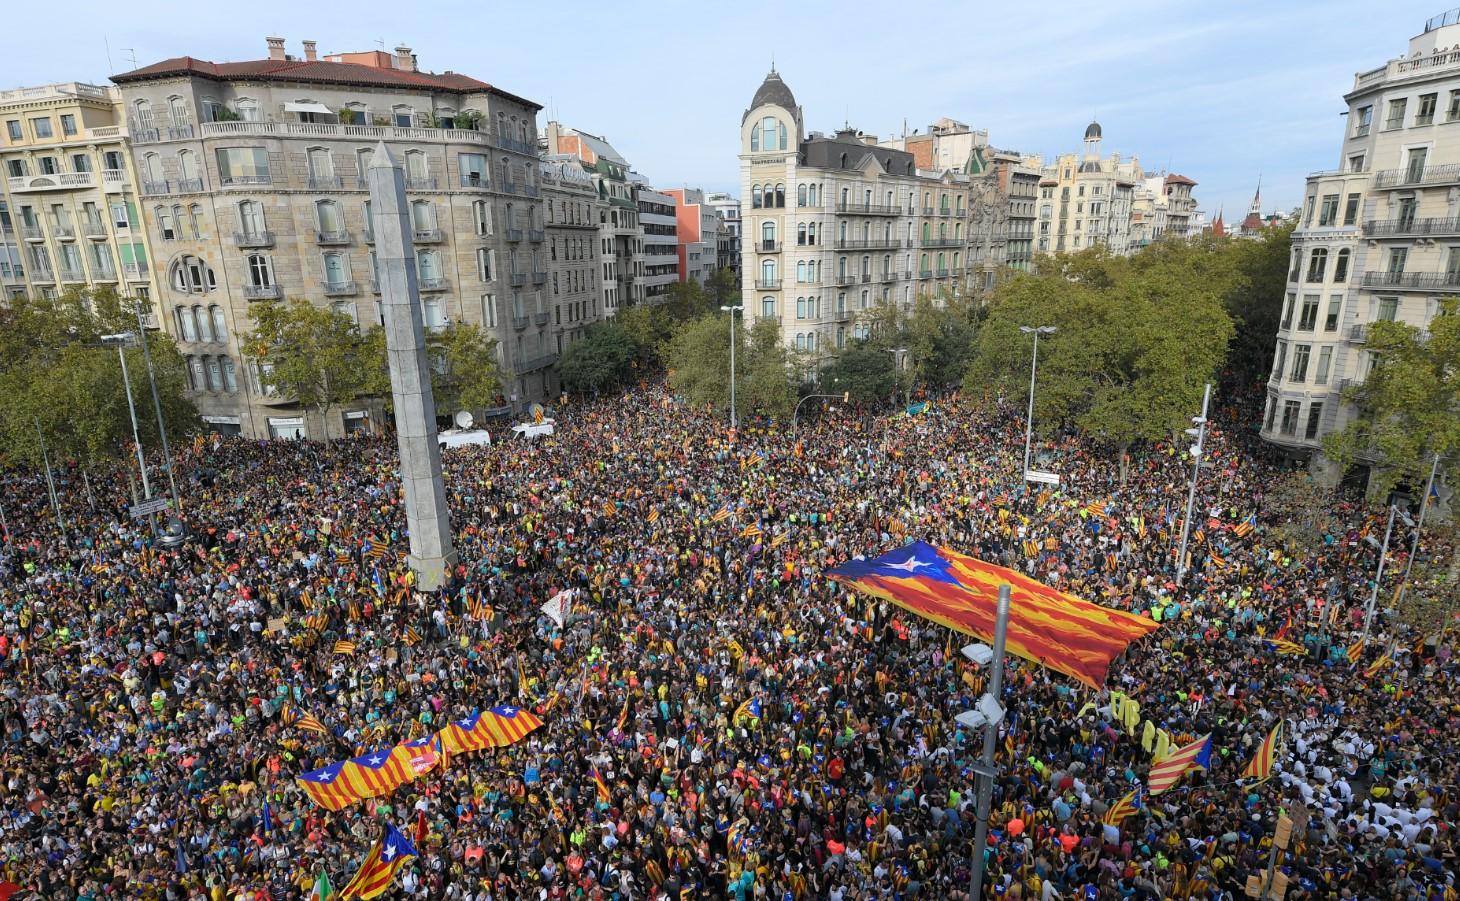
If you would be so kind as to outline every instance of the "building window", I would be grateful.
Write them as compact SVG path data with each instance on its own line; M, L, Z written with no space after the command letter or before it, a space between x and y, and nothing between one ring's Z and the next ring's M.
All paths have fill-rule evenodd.
M766 296L762 298L761 307L761 314L762 318L774 318L776 314L775 306L776 304L775 298L771 296Z
M1366 156L1364 153L1358 153L1350 156L1348 162L1348 168L1350 172L1358 173L1364 171L1364 167Z
M461 181L463 186L472 187L485 186L488 182L488 161L484 155L478 154L463 153L458 155Z
M214 341L225 344L228 338L228 332L224 315L222 308L216 305L208 307L208 313L211 323L211 329Z
M1321 421L1323 406L1323 402L1315 402L1309 405L1308 419L1306 424L1304 438L1311 440L1317 437Z
M1295 400L1284 401L1280 433L1287 436L1292 436L1296 435L1296 429L1299 416L1300 402Z
M489 282L492 278L491 251L489 248L479 248L476 253L477 259L478 279L483 282Z
M1360 194L1356 193L1352 193L1347 196L1344 215L1343 224L1347 226L1355 224L1359 210L1360 200Z
M473 203L473 220L475 232L479 237L489 235L491 230L490 215L490 206L488 202L479 200Z
M1415 125L1420 126L1432 124L1434 115L1437 105L1438 93L1428 93L1420 96L1416 112Z
M38 139L44 139L53 137L53 130L50 118L43 117L41 118L31 118L31 123L34 136Z
M246 184L266 184L271 181L268 154L264 148L221 148L216 151L220 180L223 185Z
M1401 128L1404 122L1407 103L1407 98L1397 98L1389 101L1384 127L1387 130Z
M497 325L497 303L495 295L489 293L483 294L481 300L484 325L489 329L494 329Z
M247 275L250 286L262 288L272 287L274 283L272 272L271 260L269 256L261 254L252 254L247 257Z
M12 142L18 142L23 140L23 135L22 126L20 120L7 120L7 131L9 138Z
M1320 350L1315 375L1315 384L1320 385L1327 384L1329 374L1331 365L1332 351L1332 347L1328 346L1323 346Z
M1327 227L1332 226L1336 223L1339 203L1339 194L1323 195L1320 211L1319 222L1319 227Z
M347 258L344 254L333 252L323 254L323 267L325 283L328 287L335 288L342 286L349 281L349 267Z
M216 278L213 270L202 260L193 256L184 256L174 263L171 270L170 283L175 290L186 293L197 293L210 292L216 289Z
M752 208L762 208L762 191L761 186L757 184L752 186Z
M1337 331L1340 313L1343 299L1343 295L1331 295L1326 315L1324 327L1324 332L1332 332Z
M175 314L179 334L183 341L194 343L197 339L197 328L192 309L187 307L176 307Z
M1299 331L1311 331L1315 328L1320 298L1316 295L1304 295L1298 326Z
M1306 281L1311 282L1323 282L1326 267L1328 252L1327 248L1315 248L1310 255Z
M1342 283L1346 281L1348 277L1348 271L1350 256L1350 249L1344 248L1338 251L1335 257L1335 266L1333 276L1333 280L1337 283Z
M1307 372L1311 350L1311 345L1305 344L1294 345L1293 362L1291 374L1291 380L1300 383L1306 381Z
M1280 379L1285 368L1286 360L1287 343L1283 341L1277 341L1277 352L1272 377L1274 381Z
M404 105L397 105L392 108L392 120L395 127L406 128L412 127L414 123L414 113L411 107Z
M241 233L247 238L258 238L266 232L265 218L262 204L256 201L249 200L238 203L238 217Z
M1380 321L1394 322L1397 317L1398 297L1381 297L1378 301L1378 305L1376 319Z

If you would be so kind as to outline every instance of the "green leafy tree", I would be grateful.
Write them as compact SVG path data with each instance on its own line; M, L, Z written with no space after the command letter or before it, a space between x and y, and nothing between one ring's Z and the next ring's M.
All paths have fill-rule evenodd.
M1262 503L1265 513L1276 523L1270 533L1289 548L1304 552L1316 552L1323 548L1325 536L1341 526L1334 514L1335 495L1333 489L1322 484L1306 471L1295 471L1284 474L1263 494Z
M823 371L821 383L828 393L847 392L853 400L864 403L881 403L892 395L900 385L893 357L886 348L880 347L869 341L857 341L842 350Z
M737 404L741 415L757 413L773 417L785 417L793 411L796 400L795 378L801 362L783 343L778 323L773 319L757 318L747 329L738 318L735 327ZM710 405L720 411L728 411L730 397L729 386L730 322L725 313L700 316L682 325L669 342L667 353L671 386L695 405Z
M1275 343L1273 337L1278 329L1290 261L1292 224L1265 229L1257 240L1226 241L1225 253L1231 254L1238 276L1226 297L1226 307L1234 322L1234 336L1229 348L1228 365L1234 376L1243 383L1251 383L1271 372Z
M450 414L458 410L482 410L494 406L502 384L502 374L496 358L496 341L474 324L455 322L428 335L428 351L432 360L432 379L433 395L438 414Z
M759 317L752 320L747 341L742 342L745 346L744 361L737 361L737 389L742 410L781 419L791 415L797 400L795 374L804 362L785 345L777 319Z
M331 411L338 406L380 388L380 349L384 343L361 334L349 317L329 309L317 307L302 299L293 299L286 303L266 302L250 307L254 328L246 343L246 353L271 369L269 381L280 393L319 413L325 421L327 434Z
M638 304L622 308L615 314L612 321L631 342L633 357L642 364L654 366L666 365L668 344L676 331L677 324L665 305Z
M707 280L704 289L707 296L707 302L710 311L718 310L721 306L734 305L739 303L741 299L741 289L737 287L734 271L728 268L721 268L714 271Z
M637 348L632 338L618 322L612 320L592 326L583 337L569 346L559 360L558 371L566 390L578 394L590 393L594 395L622 384L630 378Z
M1134 443L1152 441L1178 433L1199 408L1204 383L1213 380L1223 360L1233 327L1223 301L1234 277L1230 261L1212 254L1208 248L1171 242L1130 259L1117 258L1100 249L1055 257L1033 274L1018 276L998 286L978 333L974 357L964 381L965 398L976 405L1001 397L1011 401L1027 393L1033 341L1019 327L1055 325L1057 333L1040 341L1035 423L1042 431L1071 423L1117 450L1124 475L1125 451Z
M70 292L56 299L13 299L0 312L0 454L13 461L39 465L42 434L53 461L72 458L87 468L107 468L133 454L131 424L117 350L100 342L103 335L138 331L135 302L107 289ZM201 425L196 410L186 396L188 387L185 361L171 340L156 332L146 335L158 394L170 441L176 445ZM124 350L142 445L151 452L160 442L145 357L139 346Z
M911 311L902 324L901 345L907 349L910 377L914 383L942 388L958 384L967 370L973 356L973 344L976 334L976 307L966 300L945 296L937 303L929 296L923 295L916 300Z

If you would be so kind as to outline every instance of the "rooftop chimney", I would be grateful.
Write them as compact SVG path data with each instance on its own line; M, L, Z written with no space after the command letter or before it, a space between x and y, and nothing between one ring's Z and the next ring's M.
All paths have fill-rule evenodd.
M305 40L302 42L304 51L304 57L306 61L313 62L317 61L317 46L315 41L311 40Z
M285 39L281 37L266 37L269 50L269 60L283 61L286 60L285 45Z
M402 45L395 48L395 67L400 70L405 71L415 71L415 61L411 48Z

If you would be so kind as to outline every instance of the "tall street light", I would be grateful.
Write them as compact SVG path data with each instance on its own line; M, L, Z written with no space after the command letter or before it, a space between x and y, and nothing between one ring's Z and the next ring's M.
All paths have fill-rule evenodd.
M1040 335L1051 335L1057 331L1057 326L1020 326L1020 332L1033 335L1033 349L1031 365L1031 377L1029 391L1028 409L1026 419L1026 438L1024 452L1023 477L1027 482L1030 465L1032 434L1032 425L1037 367L1037 348Z
M137 319L138 329L136 337L142 348L157 422L164 464L175 509L181 512L181 500L175 480L173 461L171 455L151 357L142 316L142 307L141 300L134 300L134 309Z
M964 656L980 666L991 666L988 690L979 700L975 709L958 714L955 718L958 723L972 730L984 729L984 741L981 758L971 766L976 775L976 827L971 864L970 901L981 901L989 818L994 780L999 774L995 759L999 726L1005 715L1001 700L1002 683L1006 638L1012 588L1007 583L999 587L993 649L980 643L971 644L961 649Z
M1185 514L1178 553L1176 585L1181 586L1187 570L1186 561L1187 549L1194 507L1195 497L1204 450L1204 442L1207 428L1209 404L1212 386L1209 382L1205 385L1201 415L1191 419L1196 427L1184 430L1187 435L1196 438L1196 444L1189 449L1193 463Z
M735 346L736 330L735 315L744 310L744 304L739 305L721 305L720 310L730 313L730 423L732 430L738 427L736 404Z
M103 344L117 347L125 392L127 400L132 431L143 491L143 501L150 500L152 496L145 460L141 444L138 425L125 356L125 348L131 344L135 336L129 332L100 336Z
M1377 603L1380 586L1383 577L1391 537L1396 517L1400 518L1407 527L1415 528L1415 522L1395 504L1391 503L1383 542L1378 546L1379 556L1375 577L1370 597L1366 607L1361 643L1366 644L1370 634ZM1370 546L1375 546L1374 539L1370 535L1366 540Z

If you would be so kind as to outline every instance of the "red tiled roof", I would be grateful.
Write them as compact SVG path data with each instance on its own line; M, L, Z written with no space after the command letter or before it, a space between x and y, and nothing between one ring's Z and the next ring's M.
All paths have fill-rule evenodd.
M1170 174L1165 177L1165 184L1183 184L1195 186L1198 183L1180 174Z
M174 76L193 76L221 80L246 80L327 83L379 87L405 87L461 93L490 92L521 102L536 109L541 109L540 105L459 73L448 72L439 74L419 71L408 71L341 62L266 59L220 64L183 55L111 77L113 82L120 84Z

